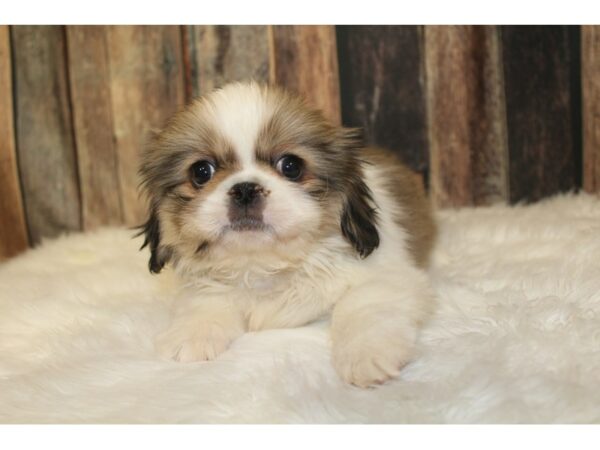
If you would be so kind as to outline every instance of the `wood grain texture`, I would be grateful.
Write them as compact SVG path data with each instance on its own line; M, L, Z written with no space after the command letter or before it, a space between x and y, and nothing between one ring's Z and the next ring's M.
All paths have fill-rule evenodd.
M580 174L580 151L574 142L580 132L574 116L577 112L572 105L577 100L573 95L573 83L578 82L571 77L572 64L576 64L578 51L573 52L572 35L568 26L502 26L502 38L510 163L510 201L534 201L561 191L566 191L577 187Z
M502 72L500 62L499 35L495 26L426 26L425 31L425 41L431 172L430 185L434 203L439 206L482 205L505 201L508 197L508 183L505 115L503 101Z
M340 95L336 37L334 26L306 26L295 25L291 26L270 26L271 70L270 81L296 91L306 97L307 101L315 107L320 108L328 119L337 124L341 123Z
M269 34L267 26L224 26L204 25L202 26L185 26L183 35L186 77L186 92L188 99L207 93L228 82L250 80L266 83L269 81L270 65Z
M583 128L583 186L589 192L600 192L600 26L582 26L582 78Z
M68 90L65 55L65 28L58 26L15 26L10 28L13 42L14 58L17 149L20 175L30 239L33 244L38 243L43 236L51 237L70 230L81 229L77 167Z
M115 144L118 157L118 173L125 223L129 225L140 225L146 216L146 207L139 195L138 189L139 181L137 174L140 152L153 129L160 128L170 116L185 104L185 95L181 37L180 28L176 26L112 26L107 28L107 37L110 72L110 87Z
M14 125L12 95L12 73L9 28L3 24L0 28L0 260L16 255L28 247L27 231L18 176L15 145Z
M424 175L428 172L428 153L426 104L424 88L423 27L415 26L337 26L340 72L340 86L342 101L342 121L345 126L361 127L368 143L385 147L393 151L414 170Z
M122 223L121 199L119 185L117 153L113 137L112 107L110 92L110 77L108 61L106 26L67 26L67 33L70 83L75 137L77 149L82 208L82 221L84 230L93 229L103 225Z

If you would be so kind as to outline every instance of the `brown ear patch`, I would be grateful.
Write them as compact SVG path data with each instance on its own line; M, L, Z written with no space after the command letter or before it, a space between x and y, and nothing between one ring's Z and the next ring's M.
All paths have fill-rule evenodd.
M160 247L160 227L156 211L156 208L153 207L147 221L139 227L141 230L136 236L144 235L144 241L140 249L140 250L146 247L149 247L151 254L148 266L151 273L159 273L171 257L171 249Z
M372 195L370 190L361 178L358 178L352 182L348 191L345 195L346 199L343 206L340 224L343 236L351 243L362 259L365 258L371 254L379 245L380 241L379 234L376 225L377 219L377 215Z

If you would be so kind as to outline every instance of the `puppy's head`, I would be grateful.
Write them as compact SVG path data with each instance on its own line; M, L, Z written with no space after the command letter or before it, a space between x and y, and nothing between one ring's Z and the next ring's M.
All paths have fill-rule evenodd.
M361 257L367 257L379 244L373 200L364 179L359 153L362 144L357 131L333 126L296 96L277 88L248 84L232 84L195 101L169 121L163 130L154 135L144 153L140 170L143 186L150 199L149 217L142 229L151 252L150 270L158 273L169 260L196 260L271 254L281 258L293 258L332 233L341 233Z

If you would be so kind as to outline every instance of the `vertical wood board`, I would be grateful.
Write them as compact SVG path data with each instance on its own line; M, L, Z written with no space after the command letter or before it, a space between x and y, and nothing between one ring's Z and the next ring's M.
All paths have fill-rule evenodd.
M501 26L508 133L508 141L510 165L510 201L534 201L561 191L577 188L580 170L579 163L581 150L575 143L578 125L573 119L574 114L573 105L575 101L572 83L577 82L571 78L571 64L576 56L573 52L569 27L565 26Z
M336 124L341 123L339 79L335 26L306 26L295 25L291 26L270 26L271 64L271 82L285 86L305 96L308 102L322 111L329 120Z
M431 174L430 182L433 199L438 206L456 206L489 204L506 200L508 196L508 172L505 113L503 99L503 82L500 58L499 39L495 26L427 26L425 32L425 41Z
M27 232L18 175L15 144L12 93L12 75L9 27L3 24L0 28L0 260L16 255L28 247Z
M19 170L30 239L33 244L38 243L42 237L56 236L64 232L81 229L79 193L76 154L73 133L66 64L66 47L64 26L13 26L12 33L14 56L16 123L17 149L19 162Z
M583 134L584 153L583 158L583 180L584 188L589 192L600 192L600 26L582 26L582 66Z
M189 99L209 92L229 82L254 80L265 84L269 81L270 65L269 37L268 26L239 26L204 25L200 26L184 26L184 56L186 75L186 92Z
M122 223L122 217L117 155L113 134L112 106L111 101L106 26L67 26L69 65L69 74L74 122L74 131L77 150L82 206L82 220L84 229L92 229L104 225Z
M426 176L429 167L428 154L426 106L424 75L423 27L417 26L337 26L340 72L340 86L342 102L342 116L344 125L363 128L367 143L384 147L392 151L414 170Z
M110 74L110 86L115 145L118 157L118 173L122 199L124 220L127 225L138 225L143 222L146 214L146 206L139 195L139 179L137 174L140 153L148 139L152 130L162 127L170 116L185 104L185 95L181 35L179 26L110 26L107 31Z

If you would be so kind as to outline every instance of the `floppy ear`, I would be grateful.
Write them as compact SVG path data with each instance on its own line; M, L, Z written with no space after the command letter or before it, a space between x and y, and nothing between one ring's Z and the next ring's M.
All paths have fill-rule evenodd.
M160 247L160 226L155 207L152 207L149 218L144 224L140 226L141 231L136 235L139 236L143 234L145 238L140 250L148 246L150 250L151 254L148 266L151 273L159 273L170 258L170 250Z
M356 250L361 258L367 258L379 245L380 240L377 228L377 218L376 207L371 191L364 180L360 152L365 147L363 130L358 128L347 128L343 127L337 129L335 143L337 159L333 164L339 171L335 176L344 181L341 190L343 198L343 203L340 222L342 234Z
M380 240L376 224L377 218L374 202L371 192L361 176L357 175L351 182L349 187L345 194L345 198L341 216L341 229L344 236L353 246L359 254L361 258L365 258L371 254L379 245Z

